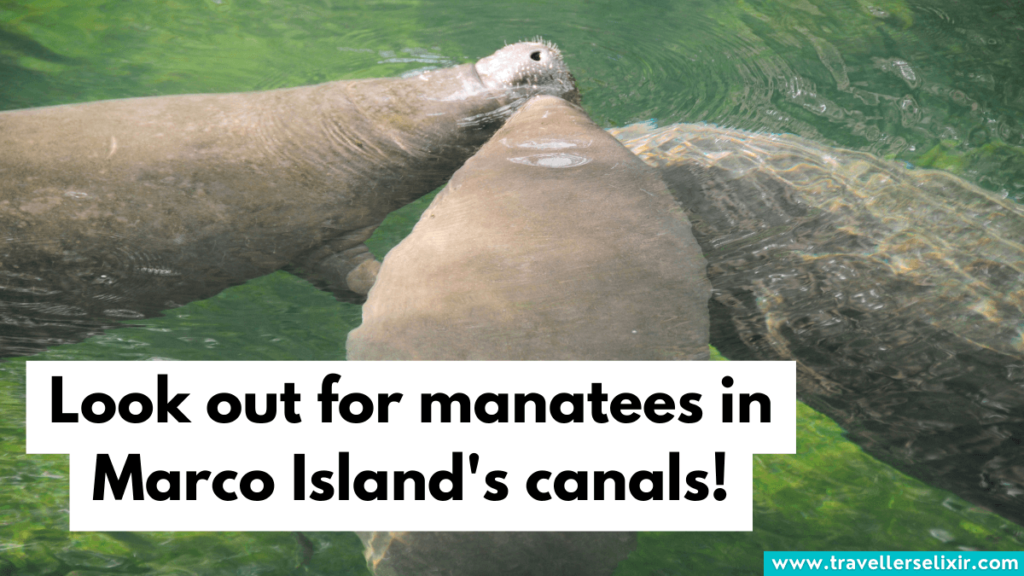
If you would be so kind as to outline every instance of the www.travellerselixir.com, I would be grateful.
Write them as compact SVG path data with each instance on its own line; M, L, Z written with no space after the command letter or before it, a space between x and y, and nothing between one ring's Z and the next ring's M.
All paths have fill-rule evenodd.
M803 570L832 570L852 574L885 570L921 571L926 570L992 570L1010 573L1024 574L1021 568L1024 552L828 552L766 552L764 554L764 575Z

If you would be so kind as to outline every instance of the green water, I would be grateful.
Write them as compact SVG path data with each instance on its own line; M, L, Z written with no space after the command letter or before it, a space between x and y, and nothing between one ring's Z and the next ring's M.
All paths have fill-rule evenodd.
M580 85L586 110L605 127L655 119L660 124L701 121L754 130L794 133L822 142L950 171L1005 196L1024 200L1024 5L1016 0L902 2L898 0L670 1L637 3L590 1L492 3L479 1L391 2L181 0L177 1L0 0L0 109L146 95L271 89L330 80L383 76L476 60L506 43L541 35L559 44ZM760 573L762 550L839 549L1024 549L1024 529L878 463L844 440L835 424L801 406L797 455L756 457L754 533L641 535L639 548L619 567L618 575ZM306 533L302 544L290 533L68 533L67 458L24 455L24 359L0 363L0 574L367 574L356 538L352 534ZM138 324L46 352L40 359L343 359L345 334L359 323L360 307L338 302L295 277L279 272ZM393 215L370 244L380 257L410 229L426 200Z

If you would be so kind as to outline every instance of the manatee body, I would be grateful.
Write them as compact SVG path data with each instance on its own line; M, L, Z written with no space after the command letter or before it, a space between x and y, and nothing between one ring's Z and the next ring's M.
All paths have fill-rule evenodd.
M536 97L520 110L452 179L429 206L409 236L388 253L363 310L363 324L349 334L347 346L349 360L597 360L708 359L707 303L710 293L700 249L693 238L689 224L656 173L588 119L583 111L557 97Z
M348 81L255 93L191 95L139 98L0 112L0 357L33 353L46 346L74 341L123 318L141 318L201 298L284 267L345 298L361 299L379 268L363 243L387 213L440 186L470 157L526 98L539 93L578 97L572 78L554 45L533 42L510 45L474 64L427 72L411 78Z
M363 324L347 337L348 360L387 359L453 360L458 359L528 360L707 359L707 301L710 295L704 261L687 222L656 173L589 120L579 108L555 97L537 97L525 105L455 176L429 206L409 236L388 253L363 310ZM537 533L363 533L369 565L377 576L438 573L453 576L608 576L635 546L635 533Z
M614 130L622 141L660 173L693 222L693 231L706 256L714 294L710 303L712 344L731 359L797 359L800 398L837 421L869 454L1024 525L1024 208L943 172L902 168L863 153L829 148L793 136L772 136L686 124L656 129L641 125Z

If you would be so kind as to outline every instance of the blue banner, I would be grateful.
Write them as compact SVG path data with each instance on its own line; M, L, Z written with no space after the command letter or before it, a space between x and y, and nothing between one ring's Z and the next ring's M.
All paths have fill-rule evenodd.
M805 574L828 571L851 576L873 574L877 576L879 572L893 572L916 573L929 572L982 571L1001 574L1024 574L1024 552L986 552L964 551L920 552L893 551L871 552L837 551L815 552L777 552L765 551L763 575Z

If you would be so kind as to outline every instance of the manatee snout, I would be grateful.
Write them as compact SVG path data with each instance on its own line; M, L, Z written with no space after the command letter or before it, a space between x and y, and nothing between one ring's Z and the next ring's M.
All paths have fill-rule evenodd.
M540 41L534 42L522 42L507 46L476 63L476 69L484 85L491 90L508 93L518 99L525 99L537 95L547 95L556 96L578 104L580 99L575 80L563 60L562 54L554 44Z

